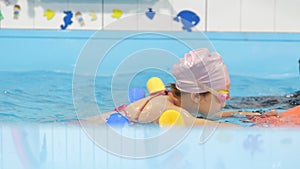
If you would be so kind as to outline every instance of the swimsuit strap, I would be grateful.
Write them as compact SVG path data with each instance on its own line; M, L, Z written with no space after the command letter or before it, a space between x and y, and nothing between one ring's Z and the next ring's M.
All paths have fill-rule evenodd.
M131 119L131 117L125 108L128 106L125 104L123 104L119 106L114 109L114 111L119 112L119 113L124 112L124 114L129 121L133 121Z
M169 91L167 90L162 90L164 91L160 91L150 94L151 97L147 100L146 101L140 109L136 114L134 120L137 121L138 121L139 117L141 113L149 102L154 98L160 96L164 95L168 95Z
M168 94L169 97L172 101L174 105L178 106L178 101L170 91Z
M122 105L114 109L116 111L120 112L124 112L125 116L127 117L129 121L134 122L138 122L139 117L142 112L145 108L148 103L154 98L162 95L168 95L169 93L169 91L167 90L163 90L165 91L161 91L150 94L151 97L148 99L146 101L141 107L138 112L137 112L133 118L132 118L126 110L127 105L126 104L122 104Z

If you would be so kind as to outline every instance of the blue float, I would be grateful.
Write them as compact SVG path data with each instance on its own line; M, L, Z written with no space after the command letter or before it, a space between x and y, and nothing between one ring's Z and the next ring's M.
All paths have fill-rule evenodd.
M129 124L129 120L124 116L118 112L111 114L106 120L106 125L108 125L114 127L122 127L120 128L124 127L124 126Z
M139 88L132 88L131 90L130 88L129 95L129 99L130 103L132 103L145 97L145 91L143 89Z

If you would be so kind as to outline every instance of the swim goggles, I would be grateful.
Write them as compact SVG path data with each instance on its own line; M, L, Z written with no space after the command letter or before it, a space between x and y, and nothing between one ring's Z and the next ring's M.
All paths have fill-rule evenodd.
M230 98L229 91L227 90L218 90L218 91L211 88L200 82L197 82L198 84L201 88L206 90L218 98L218 100L222 103L226 101L226 100L230 100Z

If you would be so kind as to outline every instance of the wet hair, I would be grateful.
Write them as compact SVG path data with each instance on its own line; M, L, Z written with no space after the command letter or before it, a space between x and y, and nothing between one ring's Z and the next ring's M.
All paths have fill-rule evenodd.
M181 96L184 94L189 94L189 92L185 92L180 90L177 88L175 83L171 83L169 84L170 90L170 91L174 97L178 100L180 105L181 105ZM204 96L210 93L211 92L206 92L202 93L196 93L203 96Z
M170 87L170 91L173 95L173 96L177 98L177 99L181 97L181 95L182 91L179 90L174 83L170 83L169 85Z

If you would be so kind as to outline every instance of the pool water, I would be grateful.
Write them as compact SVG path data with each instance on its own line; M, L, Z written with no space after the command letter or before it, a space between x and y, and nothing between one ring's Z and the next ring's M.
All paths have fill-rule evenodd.
M73 75L69 73L45 71L11 72L2 71L0 74L0 122L26 122L47 123L72 120L77 118L74 108L72 97L72 81ZM280 104L261 105L254 99L250 99L242 104L242 99L249 98L253 96L257 98L265 96L283 97L285 95L300 90L300 84L299 77L287 77L285 78L251 77L231 75L231 101L228 102L225 111L251 111L268 110L272 108L276 108L282 110L290 108L285 104ZM98 105L101 109L101 112L88 112L85 116L93 115L111 110L116 106L112 97L111 90L112 76L97 76L95 82L95 93ZM166 85L170 82L174 82L174 78L168 74L155 70L149 70L138 74L129 82L124 82L119 85L128 84L128 88L138 87L143 88L146 92L146 82L150 77L157 76L161 78ZM118 99L122 100L128 103L128 97L125 95L120 95ZM241 124L239 120L230 119L231 122ZM122 90L117 87L112 90ZM88 98L85 102L89 102Z
M206 132L206 127L195 127L168 150L154 156L139 159L120 156L129 146L125 142L125 138L112 140L106 126L90 128L68 123L77 118L73 102L73 73L78 55L89 39L97 44L93 46L94 51L87 50L85 57L81 57L83 62L91 55L97 55L104 52L114 44L114 48L108 53L100 73L112 75L124 57L131 56L126 60L135 63L138 56L164 56L165 60L170 55L169 50L175 56L181 56L188 51L187 47L172 38L161 37L162 33L148 34L144 37L135 37L141 32L115 31L98 31L98 36L92 37L94 31L59 31L37 30L0 30L0 36L1 52L0 77L0 168L6 169L17 168L65 169L90 168L94 169L105 168L150 168L194 168L217 169L240 168L250 169L257 168L270 168L274 169L285 168L299 168L299 128L244 128L237 130L229 128L219 128L209 133L209 140L204 143L200 141L201 134ZM206 32L209 42L200 33L192 32L187 34L179 32L163 32L190 44L194 48L212 43L216 50L221 53L231 76L231 100L227 104L224 111L246 111L263 112L273 108L283 111L295 105L290 102L286 95L300 90L298 66L300 34L268 33L240 33ZM153 76L159 76L165 83L174 82L174 78L170 75L156 70L148 70L135 75L130 81L121 79L130 75L125 73L119 76L106 76L98 75L91 84L95 83L95 91L96 103L101 111L87 111L81 116L90 116L111 110L120 103L128 103L127 90L136 86L145 89L146 81ZM141 150L137 148L140 138L155 137L161 130L158 126L144 125L133 125L120 131L122 135L135 138L132 151L138 153L139 151L149 153L165 144L177 139L177 132L171 137L149 143L145 138ZM242 118L227 118L221 120L250 127L251 123L242 123ZM108 150L116 146L122 153L117 155ZM88 104L95 103L91 95L83 100ZM153 47L164 50L147 50L143 53L139 51ZM97 144L103 141L107 140L107 145L102 147ZM97 66L95 62L88 62L87 67ZM113 88L111 84L117 77L120 78ZM170 70L171 60L170 65L162 64L166 70ZM135 36L128 39L124 42L124 37ZM118 93L113 98L112 91ZM154 59L156 65L158 59ZM99 136L97 141L95 135Z

